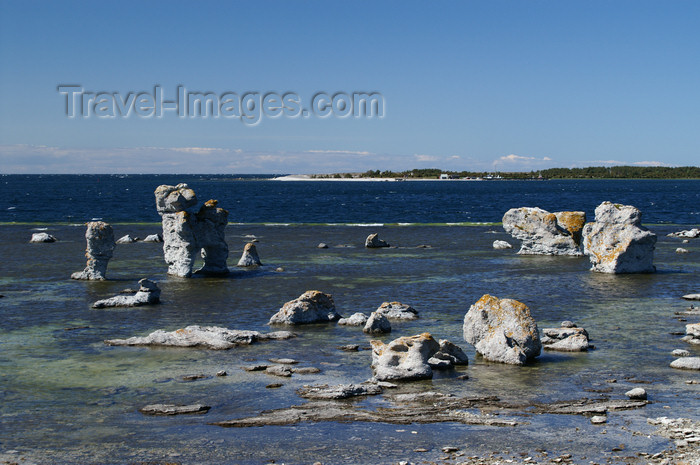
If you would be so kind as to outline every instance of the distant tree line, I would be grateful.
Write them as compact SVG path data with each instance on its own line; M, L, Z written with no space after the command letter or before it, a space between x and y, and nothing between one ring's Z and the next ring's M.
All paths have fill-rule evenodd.
M691 166L681 167L667 167L655 166L651 167L637 166L614 166L612 167L558 168L553 168L536 171L524 172L482 172L460 171L447 171L433 168L425 169L415 169L406 171L374 170L369 170L363 173L339 173L323 175L312 175L316 178L352 178L356 177L379 178L438 179L443 173L455 178L482 178L499 176L505 179L638 179L700 179L700 167Z

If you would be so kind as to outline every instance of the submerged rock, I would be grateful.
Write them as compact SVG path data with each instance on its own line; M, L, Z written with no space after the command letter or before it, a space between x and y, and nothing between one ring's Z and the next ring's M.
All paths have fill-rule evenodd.
M116 244L122 244L133 243L137 241L138 239L131 236L127 234L128 235L123 236L117 240L116 239Z
M511 244L505 241L499 240L495 240L492 245L493 249L501 250L504 249L512 249L513 247Z
M565 255L578 256L582 255L580 246L581 238L581 232L586 220L585 212L561 212L551 213L539 208L522 207L510 209L504 216L502 220L504 230L515 238L522 241L521 248L517 254L538 255Z
M377 308L376 312L383 315L390 320L414 320L418 318L418 311L409 305L404 304L400 302L384 302Z
M229 272L226 263L228 248L225 238L225 228L228 222L228 212L217 206L217 200L209 200L197 210L197 199L194 191L185 184L178 184L177 186L161 185L155 191L157 211L162 218L164 250L164 257L168 267L168 273L179 277L191 277L197 252L201 254L204 264L196 273L213 274L225 274Z
M366 238L365 245L366 248L376 248L391 247L386 241L380 239L377 233L373 233Z
M155 304L160 302L160 290L155 282L145 278L139 281L140 288L134 295L119 295L106 299L96 301L92 304L92 308L123 307L131 307Z
M71 275L71 279L82 280L105 280L108 263L112 257L115 244L113 229L110 224L100 221L87 223L86 234L85 234L87 245L85 254L87 258L86 268L81 272L76 272Z
M368 316L362 313L358 312L347 318L343 318L339 319L337 323L338 325L357 326L364 326L367 322Z
M242 267L261 266L262 264L258 255L257 250L254 243L250 242L245 245L245 246L241 257L237 265L238 267Z
M485 294L481 299L471 306L464 319L463 332L465 340L476 347L475 348L485 359L509 364L522 365L526 363L539 355L541 351L541 345L538 328L526 305L513 299L501 299Z
M32 243L50 243L55 242L58 240L54 236L44 232L41 232L37 233L33 233L31 238L30 241Z
M382 314L375 311L371 314L366 323L362 331L367 334L371 334L375 335L380 334L387 334L391 332L391 325L388 319Z
M586 224L583 233L584 252L589 258L592 264L591 271L610 273L647 273L654 272L653 255L657 236L641 225L641 211L632 206L604 202L595 209L595 222Z
M145 337L133 337L126 339L115 339L103 341L108 345L115 346L157 346L180 347L198 347L216 350L225 350L241 345L248 345L258 341L285 339L294 337L293 333L286 331L267 333L261 333L256 331L238 330L210 326L204 327L193 325L185 328L170 332L158 330Z
M419 335L398 338L387 344L376 340L371 341L372 349L372 366L375 378L380 381L393 380L407 380L426 379L432 377L432 370L427 361L441 348L438 343L428 332Z
M579 351L586 351L590 348L588 332L582 328L578 328L569 321L564 321L560 328L547 328L543 329L543 336L541 339L541 344L545 350L564 351L568 351L572 352Z
M381 394L383 390L378 384L368 384L342 384L331 386L326 385L314 386L305 386L296 391L300 396L307 399L322 400L335 400L344 399L352 397Z
M152 405L147 405L139 409L139 412L148 415L167 415L190 414L203 414L208 412L211 407L202 404L184 405L162 404L150 404Z
M336 311L332 295L323 293L315 290L306 291L306 292L296 299L288 302L274 315L270 319L268 324L273 325L277 324L288 325L335 321L342 318Z
M161 234L153 234L146 236L143 241L143 242L156 243L162 243L163 239Z
M678 369L696 370L700 370L700 357L683 357L675 360L671 362L670 367Z

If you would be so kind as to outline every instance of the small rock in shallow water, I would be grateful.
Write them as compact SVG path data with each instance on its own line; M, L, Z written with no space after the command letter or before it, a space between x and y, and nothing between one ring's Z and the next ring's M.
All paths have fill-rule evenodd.
M363 326L367 323L368 317L364 313L357 312L350 316L351 317L343 318L339 319L337 323L338 325L351 326Z
M339 349L345 351L359 351L360 347L358 344L347 344L349 345L340 346Z
M671 368L681 369L696 370L700 370L700 357L682 357L684 358L679 358L670 363Z
M607 417L605 416L593 416L590 421L591 421L592 424L603 424L607 423Z
M324 243L319 243L317 246L317 248L322 249L327 249L328 247L328 245Z
M273 383L266 385L266 388L269 389L274 389L282 387L284 385L281 383Z
M690 251L684 248L679 248L681 247L677 248L675 252L678 254L688 254L689 252Z
M218 377L223 377L227 376L227 372L225 370L221 370L216 373L217 378Z
M290 365L296 364L300 363L296 360L289 358L269 358L271 359L267 359L272 363L286 365Z
M31 238L30 241L32 243L50 243L55 242L57 241L56 237L53 236L47 233L33 233Z
M116 239L116 244L124 244L133 243L137 241L138 239L131 236L127 234L128 235L123 236L117 240Z
M672 355L678 357L687 357L691 355L689 351L688 350L680 349L675 349L674 351L673 349Z
M495 240L492 245L493 249L500 250L508 249L512 249L513 247L511 244L505 241L499 240Z
M642 388L635 388L633 389L628 391L624 394L629 398L635 400L646 400L647 398L647 392Z
M206 413L211 407L200 404L186 405L158 404L150 404L139 409L140 412L147 415L167 415L190 414L199 414Z
M245 246L241 257L237 265L239 267L244 267L261 266L262 264L255 246L252 242L248 242Z
M273 325L278 324L289 325L336 321L342 318L336 311L332 295L314 290L306 291L306 292L299 297L284 304L280 310L270 318L268 324Z
M366 323L362 331L367 334L377 335L380 334L386 334L391 332L391 325L388 319L382 314L376 311L371 314Z
M365 245L366 248L376 248L391 247L386 241L379 239L378 233L373 233L366 238Z
M92 304L92 308L125 307L132 307L156 304L160 302L160 295L161 291L158 287L156 282L144 278L139 281L140 288L134 295L119 295L106 299L96 301Z
M280 365L274 365L266 368L265 373L271 375L283 377L292 377L292 370L288 367Z

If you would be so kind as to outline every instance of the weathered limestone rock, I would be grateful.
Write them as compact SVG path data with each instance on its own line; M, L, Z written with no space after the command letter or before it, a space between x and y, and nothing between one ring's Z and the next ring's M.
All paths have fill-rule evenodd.
M414 320L419 317L417 310L410 306L399 302L384 302L377 308L376 312L383 315L390 320Z
M127 234L128 235L123 236L117 240L116 239L116 244L122 244L133 243L137 241L137 238L135 238Z
M463 328L464 339L475 347L478 353L488 360L511 364L522 365L540 354L541 350L538 328L526 305L513 299L500 299L486 294L470 308L465 316Z
M391 247L386 241L379 239L378 233L373 233L366 238L365 245L366 248L374 248Z
M300 396L307 399L322 400L336 400L359 396L373 395L382 394L383 388L377 384L365 383L367 384L342 384L331 386L326 385L314 386L307 386L300 388L297 392Z
M678 254L687 254L691 252L687 249L683 248L678 247L675 252Z
M387 344L375 340L371 341L372 349L372 366L376 379L381 381L392 380L405 380L426 379L432 377L432 370L427 361L441 348L438 343L428 332L419 335L398 338Z
M625 395L629 398L633 400L646 400L647 398L647 393L645 389L641 388L635 388L626 392Z
M217 207L217 200L209 200L197 210L197 199L194 191L185 184L175 186L161 185L155 191L157 209L162 218L164 250L164 257L169 266L168 273L182 277L191 277L196 253L200 252L204 264L196 273L213 274L225 274L229 271L226 265L228 254L228 247L225 240L225 227L228 222L228 211Z
M700 370L700 357L683 357L675 360L669 365L673 368L680 369L696 370Z
M686 342L696 345L700 345L700 323L695 323L691 324L686 324L686 336L682 339Z
M236 266L240 267L260 266L262 265L254 243L250 242L245 245L241 258Z
M274 315L271 318L268 323L270 325L278 324L289 325L335 321L342 317L336 312L332 295L323 293L319 291L312 290L307 291L298 298L288 302Z
M700 294L689 294L682 296L683 299L688 300L700 300Z
M657 238L655 234L641 226L641 212L633 206L616 204L609 202L604 202L595 209L595 222L586 224L583 231L583 239L584 253L589 256L592 266L591 271L610 273L647 273L654 272L653 255Z
M147 405L139 409L139 412L148 415L167 415L190 414L203 414L208 412L211 407L202 404L184 405L162 404L150 404L152 405Z
M668 234L667 236L671 237L686 238L696 238L700 237L700 228L692 228L694 229L680 231L678 232Z
M589 336L585 329L576 327L573 323L565 320L560 328L547 328L543 329L543 336L541 339L541 344L545 350L564 351L576 352L577 351L587 351L589 348Z
M539 208L522 207L510 209L504 216L502 221L504 230L515 238L522 241L521 248L517 254L538 255L563 255L578 256L583 255L580 248L581 232L586 220L585 212L561 212L551 213Z
M112 257L115 244L114 234L111 225L100 221L87 223L87 228L85 236L87 242L86 253L87 261L86 268L81 272L76 272L71 275L71 279L82 280L105 280L107 266L109 261Z
M363 329L363 333L376 335L377 334L386 334L391 332L391 325L388 319L383 315L375 311L371 314L366 323Z
M367 322L368 316L362 313L358 312L347 318L343 318L339 319L337 323L338 325L357 326L364 326Z
M146 236L143 241L144 242L158 243L162 243L163 239L161 234L153 234Z
M32 243L48 243L55 242L58 240L54 236L44 232L41 232L37 233L33 233L31 238L30 241Z
M439 341L439 350L428 361L432 368L448 368L457 365L468 365L468 358L461 348L449 341L444 339Z
M219 327L202 327L193 325L185 328L170 332L158 330L145 337L133 337L126 339L116 339L103 341L108 345L115 346L158 346L181 347L198 347L216 350L223 350L242 345L248 345L258 341L287 339L295 336L292 332L282 331L267 333L262 333L255 331L235 330Z
M511 244L505 241L499 240L497 240L493 242L492 247L495 249L499 250L508 249L512 249L513 247Z
M159 303L160 299L160 290L155 282L145 278L144 278L139 281L140 288L134 295L119 295L106 299L97 301L92 304L92 308L123 307L131 307L155 304Z

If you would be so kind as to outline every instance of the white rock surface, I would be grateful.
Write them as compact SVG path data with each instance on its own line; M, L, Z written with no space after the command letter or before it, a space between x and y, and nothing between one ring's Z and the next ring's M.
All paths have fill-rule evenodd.
M686 335L688 335L682 339L689 343L696 345L700 345L700 323L686 324Z
M33 233L31 238L30 241L32 243L50 243L55 242L58 240L54 236L44 232L41 232L37 233Z
M162 243L163 241L161 234L153 234L146 236L143 241L144 242L157 243Z
M478 353L488 360L510 364L523 365L539 355L542 347L537 326L526 305L513 299L502 299L486 294L481 299L471 306L464 319L463 332L465 340L474 346Z
M680 231L678 232L668 234L668 236L672 237L687 238L696 238L700 237L700 228L692 228L694 229Z
M306 292L296 299L288 302L274 315L270 319L268 323L270 325L281 324L286 325L305 324L310 323L335 321L342 318L336 311L332 295L323 293L315 290L306 291Z
M137 241L137 239L127 234L128 235L123 236L117 240L116 239L116 244L122 244L133 243Z
M511 244L506 241L499 240L495 240L492 245L493 249L501 250L506 249L512 249L513 247Z
M457 365L468 365L468 357L462 349L448 340L443 339L439 341L439 350L429 359L428 363L434 368L448 368Z
M392 329L389 321L383 314L376 312L372 312L365 325L363 329L364 333L373 335L384 334L390 333Z
M678 247L675 252L678 254L687 254L691 252L687 249L683 248Z
M589 256L592 266L591 271L609 273L647 273L654 272L653 258L656 240L656 235L645 228L641 224L641 212L633 206L604 202L595 209L595 222L586 224L583 230L583 239L584 253Z
M419 335L399 338L385 344L376 340L371 341L372 349L372 366L375 378L380 381L393 380L410 380L431 378L433 373L428 361L440 348L439 344L428 332Z
M155 304L159 303L161 292L156 283L148 279L144 278L139 281L139 289L134 295L126 295L122 294L106 299L96 301L92 304L92 308L125 307L132 307Z
M700 357L683 357L675 360L669 365L673 368L680 369L696 370L700 370Z
M384 302L377 308L376 312L381 314L390 320L414 320L418 318L418 311L409 305L398 302Z
M105 280L108 263L112 257L115 246L115 241L112 227L107 223L100 221L87 223L86 233L85 235L87 244L85 253L87 260L86 268L81 272L76 272L71 275L71 279L82 280Z
M343 318L339 319L337 323L338 325L355 326L364 326L367 322L368 316L362 313L358 312L347 318Z
M544 328L541 343L545 350L564 351L574 352L579 351L587 351L589 348L589 337L587 331L582 328L578 328L569 321L565 321L560 328Z
M241 257L237 265L238 267L242 267L261 266L262 264L257 251L255 244L249 241L245 246Z
M580 247L581 231L586 220L585 212L560 212L552 213L539 208L523 207L510 209L503 217L502 221L504 230L515 238L522 241L521 248L517 254L538 255L558 255L581 256L582 252Z
M199 347L216 350L224 350L240 345L247 345L259 341L285 339L294 337L293 333L286 331L267 333L262 333L255 331L235 330L219 327L204 327L193 325L185 328L170 332L158 330L145 337L133 337L126 339L105 340L105 344L115 346L158 346L181 347Z
M380 239L378 233L373 233L366 238L365 245L366 248L376 248L389 247L390 245L385 241Z
M688 300L700 300L700 294L689 294L682 296L683 299Z
M626 392L625 395L629 398L633 400L646 400L647 398L647 392L642 388L635 388Z

